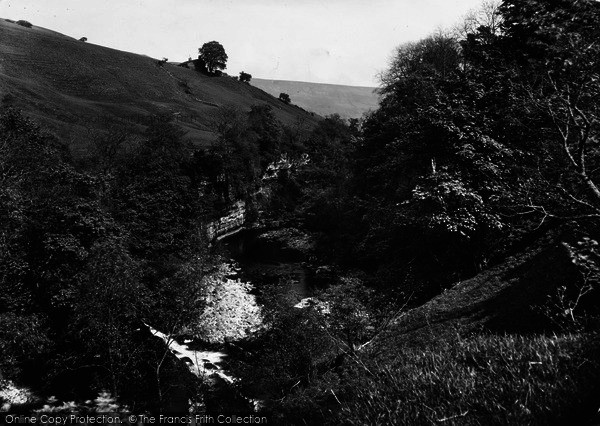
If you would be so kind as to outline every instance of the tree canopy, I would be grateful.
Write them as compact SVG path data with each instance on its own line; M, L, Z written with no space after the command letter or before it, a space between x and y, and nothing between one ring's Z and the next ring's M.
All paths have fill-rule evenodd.
M243 82L248 83L251 81L252 77L252 75L243 71L241 71L239 77L239 81Z
M209 73L214 73L218 70L222 70L226 68L228 57L223 46L219 42L215 41L211 41L204 44L199 50L199 57L205 64L207 69Z
M0 378L35 385L61 397L105 389L140 412L163 409L169 374L182 379L163 344L152 339L144 323L170 333L170 338L194 336L216 345L229 342L236 376L235 389L269 404L265 412L312 424L364 423L384 411L387 424L407 424L463 419L469 424L490 424L507 419L523 425L580 412L582 419L597 414L597 400L581 398L598 394L597 318L576 324L574 310L599 314L600 272L600 109L600 2L591 0L504 0L500 5L490 2L454 32L437 32L420 41L399 46L381 79L379 108L349 125L338 114L326 117L307 130L302 121L288 127L277 120L272 105L224 106L214 110L214 144L200 148L186 142L182 131L166 117L156 117L140 139L120 127L92 137L88 161L75 161L68 148L13 109L0 110L0 354ZM262 229L292 230L293 246L264 249L304 258L319 291L303 309L290 309L287 280L252 286L219 256L224 246L206 241L205 227L241 199L247 203L247 217L258 218L251 239ZM460 333L463 318L470 331L488 326L486 332L513 332L506 324L491 324L484 313L498 310L506 319L518 304L531 313L545 297L555 313L550 326L519 336L473 338L470 334L427 349L406 333L434 334L449 319L448 336ZM205 73L225 68L227 57L222 45L215 41L203 45L195 67ZM556 258L542 255L552 246L570 270L553 281L542 269ZM573 332L573 338L546 337L556 330ZM539 269L520 262L518 257L540 260ZM504 379L501 406L498 402L498 382ZM417 327L421 308L428 326ZM421 305L399 322L403 310ZM398 405L398 394L414 404ZM486 291L497 291L495 300L484 297ZM397 357L400 338L407 350ZM290 103L289 95L281 92L279 100ZM588 356L588 338L596 343ZM578 376L589 376L589 388ZM242 71L240 81L252 78Z
M281 94L280 92L278 99L285 103L285 104L289 104L291 102L291 98L290 98L289 94L282 92Z

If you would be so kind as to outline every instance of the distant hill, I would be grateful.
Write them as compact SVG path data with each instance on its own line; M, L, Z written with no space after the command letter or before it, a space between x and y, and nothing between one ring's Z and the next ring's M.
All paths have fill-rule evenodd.
M177 118L182 128L187 131L187 138L198 144L208 144L216 138L211 125L221 106L232 105L246 111L254 104L267 104L272 106L278 119L287 124L303 123L307 127L314 126L319 118L292 105L286 105L260 89L228 77L208 77L195 71L170 64L159 66L157 60L149 57L108 48L81 41L40 27L26 28L0 18L0 102L6 105L13 105L24 110L31 117L42 123L63 139L71 141L76 150L83 149L91 133L103 130L112 123L122 122L134 130L143 131L149 117L158 114L167 114Z
M345 118L359 118L367 111L376 109L378 105L378 96L374 93L375 87L361 87L292 81L272 80L253 78L251 84L276 97L282 92L290 95L292 103L322 116L337 113Z

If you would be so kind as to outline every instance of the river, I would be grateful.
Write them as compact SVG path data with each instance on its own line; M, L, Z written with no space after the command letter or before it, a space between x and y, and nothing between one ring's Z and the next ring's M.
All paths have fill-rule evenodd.
M214 249L240 267L237 274L241 280L251 282L258 294L265 286L283 282L286 301L291 308L313 294L312 275L306 266L302 254L282 248L280 244L262 239L259 230L244 230L221 240ZM230 355L226 345L217 350L200 345L196 342L170 340L165 334L148 326L153 335L162 339L177 358L186 363L191 373L211 383L210 390L203 401L207 412L212 413L234 412L238 413L253 412L260 406L260 402L240 395L235 386L236 379L228 372L228 359Z
M243 280L251 282L260 293L261 286L278 283L282 280L286 285L285 292L291 306L312 295L314 291L312 275L307 267L302 254L282 247L279 243L266 240L260 238L260 232L255 230L245 230L227 238L221 242L227 256L236 262L240 268L240 276Z

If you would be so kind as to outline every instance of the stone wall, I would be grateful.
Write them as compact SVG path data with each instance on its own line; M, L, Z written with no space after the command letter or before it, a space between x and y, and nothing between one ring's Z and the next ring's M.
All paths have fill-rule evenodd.
M217 240L225 236L243 229L246 219L246 203L243 201L238 201L229 208L227 214L214 221L208 223L206 229L207 236L209 240Z
M227 211L224 215L206 225L206 233L209 240L218 240L223 237L239 231L243 229L247 218L246 211L246 203L243 201L236 201ZM261 179L262 183L262 187L251 196L256 201L262 199L262 204L268 204L267 200L270 196L270 181L275 180L281 173L292 173L297 169L309 163L309 157L305 154L299 159L290 160L286 154L282 154L278 160L269 164ZM203 190L201 190L199 195L203 195Z

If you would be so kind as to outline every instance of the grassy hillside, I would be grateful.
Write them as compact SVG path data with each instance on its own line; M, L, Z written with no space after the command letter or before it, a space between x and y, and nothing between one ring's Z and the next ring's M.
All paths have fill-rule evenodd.
M213 78L202 75L194 71L169 64L158 66L157 60L149 57L116 50L88 43L40 27L26 28L2 19L0 23L0 101L23 109L28 115L47 126L64 139L69 140L81 148L91 132L106 128L108 123L123 121L138 129L143 129L144 118L157 114L170 114L178 118L181 125L188 133L187 137L197 143L208 143L216 138L211 129L211 123L220 106L231 105L247 110L254 104L266 103L272 106L278 119L287 124L303 123L311 127L318 119L296 107L286 105L259 89L226 77Z
M348 376L355 381L348 386L347 403L342 403L341 424L447 424L454 425L557 424L597 424L600 369L600 341L596 332L568 332L564 330L548 333L538 332L553 325L544 308L557 301L558 289L566 284L573 288L579 274L564 244L542 242L471 278L459 283L423 305L401 315L366 348L368 352Z
M549 301L549 297L556 296L558 288L566 283L576 282L578 273L569 256L567 249L562 244L540 245L508 259L502 263L475 276L459 283L423 305L407 312L391 324L389 332L378 341L376 345L398 347L417 344L430 344L442 339L483 329L500 333L529 332L539 331L547 326L548 319L540 309Z
M374 92L375 88L301 82L259 79L253 78L251 84L277 97L282 92L290 95L292 103L323 116L337 113L346 118L359 118L366 112L377 108L378 98Z

